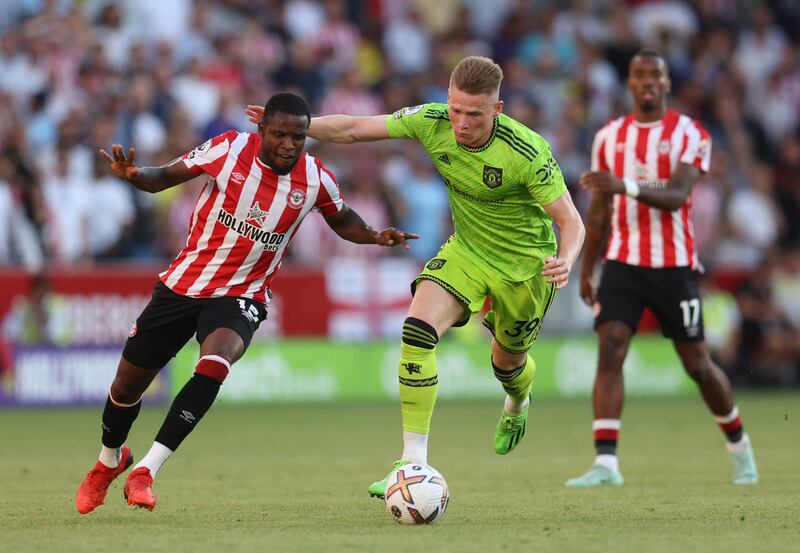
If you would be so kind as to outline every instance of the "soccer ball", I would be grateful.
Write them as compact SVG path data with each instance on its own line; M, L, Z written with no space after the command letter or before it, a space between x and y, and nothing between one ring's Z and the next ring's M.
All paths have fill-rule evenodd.
M418 463L413 463L398 467L389 475L385 492L385 503L387 511L399 524L432 524L442 517L447 507L449 500L449 493L447 483L441 474L430 466Z

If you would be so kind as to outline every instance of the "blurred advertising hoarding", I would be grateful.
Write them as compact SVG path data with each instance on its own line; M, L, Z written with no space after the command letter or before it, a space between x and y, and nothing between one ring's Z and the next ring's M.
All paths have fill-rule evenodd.
M375 341L360 343L319 340L287 340L273 343L254 343L243 358L236 364L221 390L218 401L231 403L302 401L355 401L394 400L398 399L397 368L400 341ZM540 338L531 352L538 366L533 390L537 397L588 397L592 387L597 356L596 339L586 336L567 338ZM475 336L468 332L466 338L458 333L448 334L437 348L437 363L439 374L439 399L502 399L503 391L493 375L489 361L489 337L481 335ZM681 367L670 342L653 336L636 339L625 363L625 388L629 395L671 396L692 393L696 388ZM197 346L186 347L176 358L173 367L174 394L192 374L197 356Z

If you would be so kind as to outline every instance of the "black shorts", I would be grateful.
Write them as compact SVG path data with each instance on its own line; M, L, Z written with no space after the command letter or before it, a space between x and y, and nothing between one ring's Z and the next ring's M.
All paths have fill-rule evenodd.
M267 318L266 306L250 298L225 297L207 298L193 298L175 293L160 281L155 287L150 301L140 315L131 331L122 354L127 361L144 368L161 369L171 358L175 356L195 333L199 344L210 334L218 328L229 328L241 335L246 349L260 323Z
M602 323L613 320L623 322L636 331L645 306L650 308L658 320L664 336L671 339L681 341L700 341L704 339L704 331L698 277L697 273L688 267L664 268L651 268L634 266L612 261L606 261L597 294L597 298L600 308L596 316L594 325L595 329Z

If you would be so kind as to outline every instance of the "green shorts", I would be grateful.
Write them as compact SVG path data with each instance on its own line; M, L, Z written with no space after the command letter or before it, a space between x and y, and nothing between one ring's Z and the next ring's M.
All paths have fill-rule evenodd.
M518 282L507 281L496 275L496 271L479 262L452 237L441 248L436 257L430 260L412 285L412 293L421 279L430 280L447 289L464 307L464 317L453 326L464 326L473 313L479 312L484 307L486 296L490 298L492 307L485 317L483 323L492 333L499 346L512 353L525 353L531 348L538 335L545 315L556 295L556 284L546 282L546 278L539 274L526 281Z

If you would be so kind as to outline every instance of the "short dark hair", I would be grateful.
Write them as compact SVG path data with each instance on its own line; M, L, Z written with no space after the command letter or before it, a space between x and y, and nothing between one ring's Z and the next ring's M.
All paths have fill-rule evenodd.
M311 118L310 109L305 99L296 94L288 92L281 92L273 95L267 102L265 106L264 117L264 122L269 117L279 112L291 115L298 115L307 117L309 124Z
M663 62L665 67L669 70L669 66L668 61L666 57L660 50L654 48L647 47L639 49L631 58L629 65L629 72L630 70L630 66L637 57L650 58L655 58L659 59Z

